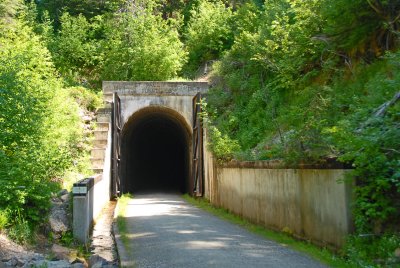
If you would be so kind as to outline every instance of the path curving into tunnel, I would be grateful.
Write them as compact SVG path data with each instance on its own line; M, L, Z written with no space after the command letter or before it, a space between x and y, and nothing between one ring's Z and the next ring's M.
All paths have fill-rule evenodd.
M181 115L169 108L157 107L147 107L133 114L125 125L122 133L121 160L121 189L123 193L164 192L177 192L186 193L189 188L189 179L190 137L190 133L185 121Z

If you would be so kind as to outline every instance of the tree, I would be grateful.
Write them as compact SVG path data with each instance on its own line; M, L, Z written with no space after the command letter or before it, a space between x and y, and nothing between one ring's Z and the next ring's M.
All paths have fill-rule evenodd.
M60 176L72 165L72 159L78 154L78 150L75 146L81 138L82 130L78 116L77 106L62 86L61 80L57 78L48 50L42 46L40 38L34 34L32 30L17 19L14 28L0 33L0 180L0 205L3 215L5 210L11 225L19 226L18 232L30 230L28 223L32 226L43 220L43 216L49 207L51 191L56 187L50 181Z
M35 0L39 10L39 14L40 18L46 10L47 11L51 20L53 24L55 31L59 29L61 25L61 18L66 11L73 17L80 15L84 16L88 20L99 15L102 15L109 12L113 12L117 10L124 4L125 0L104 0L100 1L92 0L67 0L69 1L61 0Z
M133 10L116 15L106 24L106 37L104 43L104 63L101 74L103 80L165 80L175 77L178 73L186 60L186 53L180 40L176 27L168 21L164 20L159 16L154 15L152 7L145 7L147 8Z
M100 45L99 45L101 33L103 24L102 17L98 16L93 18L89 21L82 15L72 16L68 13L64 13L60 19L61 26L59 31L50 39L49 48L53 57L55 65L64 78L73 83L81 83L88 80L92 82L98 80L98 74L94 71L101 60Z
M233 34L231 26L232 10L231 8L227 8L222 1L217 1L213 2L209 1L202 1L192 9L190 19L186 31L184 35L186 47L189 53L189 59L187 69L191 72L195 71L201 63L219 58L222 54L222 52L230 48L233 42Z
M400 2L396 0L387 0L383 1L377 0L366 0L344 1L346 0L330 1L324 1L322 13L327 19L327 23L325 27L325 32L333 46L345 53L352 58L364 57L365 59L369 60L377 56L381 56L385 51L394 49L398 44L398 40L400 28Z

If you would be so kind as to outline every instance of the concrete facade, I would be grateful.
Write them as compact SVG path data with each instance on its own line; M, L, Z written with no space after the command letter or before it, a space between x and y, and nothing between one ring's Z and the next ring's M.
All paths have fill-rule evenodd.
M264 162L256 162L249 166L243 165L239 163L226 166L217 165L214 161L212 156L209 152L205 154L206 164L206 197L212 204L224 208L253 222L275 230L288 232L297 237L313 241L316 244L338 248L344 244L346 235L352 232L351 203L351 185L339 181L343 179L347 171L343 169L326 169L308 168L290 169L280 168L276 165L270 165Z
M176 135L167 137L160 134L159 139L164 140L168 143L178 139L184 144L180 148L176 148L176 152L182 149L185 151L184 159L178 160L185 163L183 163L185 186L179 186L183 192L188 192L193 188L191 179L192 151L193 113L193 98L198 93L204 94L208 92L209 84L205 82L126 82L103 81L103 95L106 100L112 101L112 93L117 93L121 101L121 120L122 124L121 159L121 192L127 192L144 187L142 182L143 172L138 170L149 170L147 177L155 177L150 173L155 173L151 169L162 169L169 171L167 167L145 167L149 161L142 164L134 164L142 161L133 150L139 153L140 145L136 143L139 134L134 134L144 131L146 127L152 125L153 129L148 133L149 141L155 132L166 130L166 134L176 131ZM164 156L162 147L157 153L157 148L150 146L146 149L152 151L154 155L159 155L166 160L176 158L177 155ZM149 184L155 184L154 179L148 179ZM154 128L158 124L160 129ZM162 181L159 185L166 182Z
M183 118L186 125L185 127L191 131L192 125L192 98L199 92L203 94L207 92L209 87L207 83L203 82L127 82L103 81L103 94L111 100L109 96L114 92L119 94L121 101L121 113L123 125L124 125L128 122L129 118L137 112L145 108L166 108L176 112Z

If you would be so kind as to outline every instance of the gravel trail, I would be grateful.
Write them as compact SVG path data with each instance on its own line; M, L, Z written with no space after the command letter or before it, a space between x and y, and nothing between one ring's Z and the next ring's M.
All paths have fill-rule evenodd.
M125 247L120 238L118 231L116 229L116 238L122 267L227 267L231 268L236 267L327 267L303 254L290 249L275 242L267 240L240 227L220 219L189 204L178 195L168 194L144 194L135 196L128 204L126 214L127 225L128 247Z

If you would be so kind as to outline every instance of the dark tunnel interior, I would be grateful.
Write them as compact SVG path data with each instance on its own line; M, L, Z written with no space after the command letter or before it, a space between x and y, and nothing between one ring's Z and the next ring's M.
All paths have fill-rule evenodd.
M123 135L121 155L121 173L122 192L128 192L132 193L143 192L179 192L183 193L187 192L187 181L189 170L188 133L182 125L173 115L161 111L157 112L149 112L131 120L126 124L127 130Z

